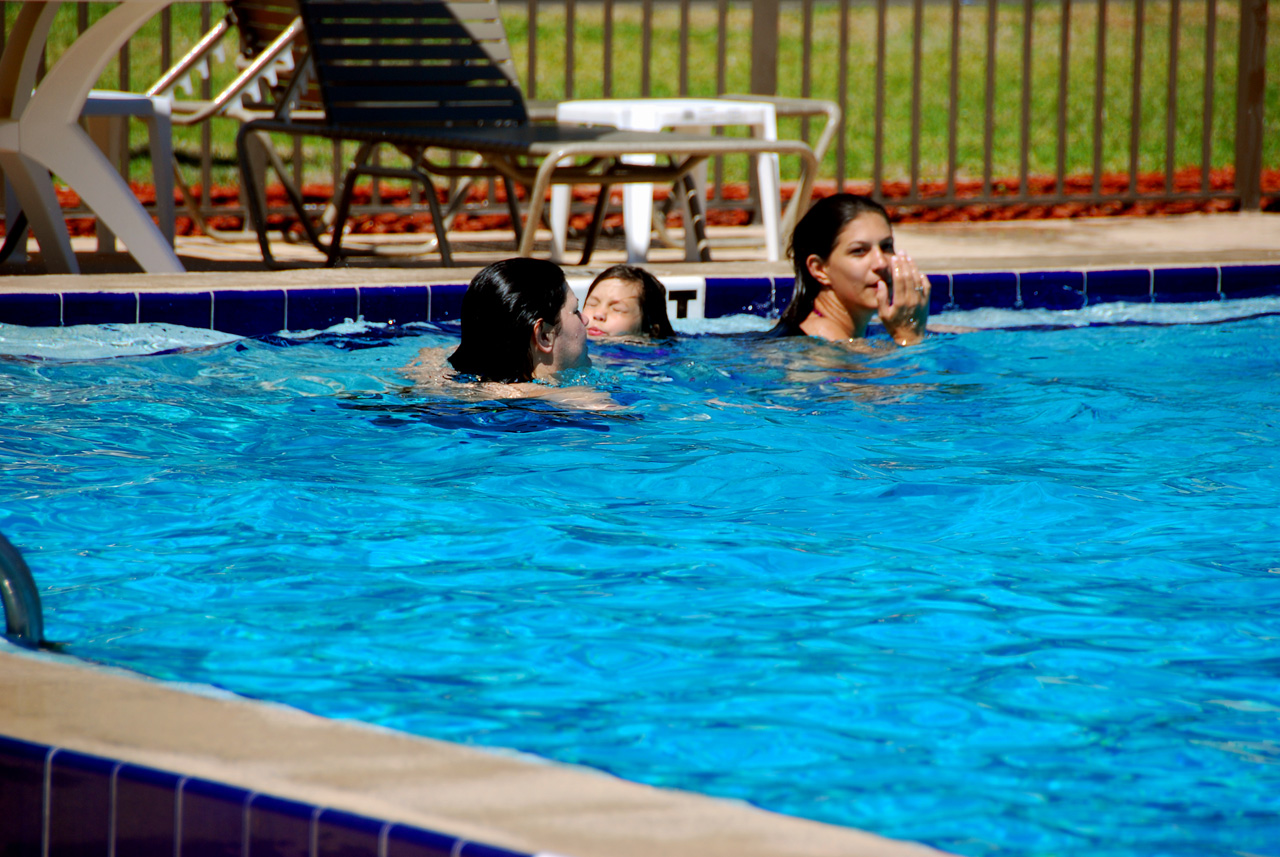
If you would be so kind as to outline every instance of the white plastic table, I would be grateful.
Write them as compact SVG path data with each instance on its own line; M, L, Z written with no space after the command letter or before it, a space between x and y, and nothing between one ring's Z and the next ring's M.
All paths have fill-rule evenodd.
M756 138L777 140L775 105L765 102L700 98L643 98L624 99L572 100L557 104L556 117L558 122L612 126L620 129L657 131L665 128L706 129L716 126L740 125L749 127ZM628 262L635 263L645 262L649 249L653 210L653 187L648 184L626 184L623 189L623 203ZM767 258L772 261L780 259L779 164L777 154L757 157L761 216L764 228ZM553 188L550 218L552 233L552 258L559 262L565 251L571 189L567 185ZM686 228L686 246L692 259L697 258L692 229ZM628 156L625 160L635 163L653 163L653 156ZM699 170L697 178L699 192L705 199L705 170Z
M54 173L73 187L102 223L125 243L132 256L146 272L178 273L185 270L162 230L153 222L126 182L77 122L93 86L109 61L139 28L171 0L124 0L95 22L70 45L37 86L36 72L59 3L29 0L22 5L0 56L0 165L15 191L52 273L78 273L78 267L49 173Z

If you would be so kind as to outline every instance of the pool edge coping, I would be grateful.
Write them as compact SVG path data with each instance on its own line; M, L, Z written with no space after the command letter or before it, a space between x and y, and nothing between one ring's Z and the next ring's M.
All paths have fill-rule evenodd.
M277 703L257 701L214 689L180 685L55 654L33 653L0 644L0 734L15 739L132 764L388 822L411 825L477 843L529 853L550 853L582 857L782 857L858 857L921 857L943 853L920 844L888 839L868 832L777 814L736 801L643 785L590 769L516 753L454 744L351 721L332 720Z

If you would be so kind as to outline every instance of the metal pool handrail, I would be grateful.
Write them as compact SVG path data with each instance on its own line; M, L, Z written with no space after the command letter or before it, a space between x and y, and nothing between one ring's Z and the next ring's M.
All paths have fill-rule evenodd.
M41 603L35 582L19 551L0 533L0 595L6 619L6 637L17 645L32 649L39 648L43 640L43 619Z

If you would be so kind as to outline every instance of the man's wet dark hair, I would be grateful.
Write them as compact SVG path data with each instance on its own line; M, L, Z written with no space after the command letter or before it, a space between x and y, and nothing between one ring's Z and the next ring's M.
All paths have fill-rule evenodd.
M827 260L835 248L840 233L849 222L864 214L871 213L883 217L886 223L890 223L888 212L881 204L869 197L845 193L839 193L819 200L812 205L796 226L792 234L789 250L795 272L795 288L790 302L771 334L784 336L801 334L800 326L813 311L814 301L823 288L808 269L807 259L814 255Z
M646 270L640 267L626 264L618 264L604 270L594 279L589 288L586 297L590 297L591 291L599 283L608 279L616 279L640 286L639 302L642 316L640 332L654 339L674 338L676 333L668 317L666 288L659 280Z
M464 294L461 311L462 340L448 360L455 370L488 381L511 382L532 380L534 367L531 339L535 324L541 318L546 330L559 330L560 317L569 289L563 271L555 264L542 259L514 258L492 264L477 273Z

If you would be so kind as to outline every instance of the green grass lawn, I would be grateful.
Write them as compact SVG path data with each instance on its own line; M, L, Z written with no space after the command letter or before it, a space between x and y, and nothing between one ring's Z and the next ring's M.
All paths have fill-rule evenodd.
M605 92L603 6L588 3L576 7L573 78L565 79L566 24L563 4L539 7L537 21L538 54L532 98L557 99L571 89L573 97L679 96L682 60L691 96L717 94L718 19L715 4L697 4L691 9L687 52L680 46L678 6L654 6L648 93L642 92L641 11L639 3L614 6L611 88ZM876 11L874 5L853 4L849 9L846 58L847 125L842 146L833 146L823 165L823 178L869 179L873 169ZM919 176L925 179L945 179L949 146L951 6L932 2L923 9ZM1034 3L1028 164L1031 174L1054 173L1058 162L1058 111L1062 5L1058 2ZM1024 8L1021 3L998 3L991 171L997 176L1017 175L1021 166ZM959 6L957 175L961 178L982 177L985 123L988 7L984 2ZM804 57L811 58L811 95L836 100L840 94L840 8L834 2L813 4L812 41L806 49L799 6L784 6L780 26L779 92L786 95L801 95ZM1091 2L1071 5L1067 75L1066 172L1087 173L1093 169L1094 93L1096 83L1098 6ZM1108 4L1102 169L1109 172L1128 171L1132 105L1134 4L1113 0ZM886 25L886 78L883 150L885 178L906 178L911 171L912 6L890 5ZM1163 0L1145 6L1139 170L1158 171L1165 169L1170 37L1170 3ZM1200 163L1206 40L1206 3L1182 2L1178 49L1175 167ZM1213 166L1233 163L1238 6L1219 2L1215 44L1215 104L1211 122ZM749 91L751 5L737 2L728 7L723 91ZM144 89L160 73L160 18L140 31L129 52L128 81L122 81L116 60L103 73L102 87ZM1280 165L1280 26L1271 25L1264 164ZM212 122L213 179L217 184L234 184L234 122ZM220 15L221 5L176 4L170 12L177 56L201 34L201 8ZM518 69L527 74L528 8L522 3L503 7ZM331 146L320 141L303 149L308 180L328 182ZM50 57L74 35L80 4L67 4L60 12ZM132 133L133 179L149 180L144 131L139 123ZM200 129L177 129L175 147L195 162L201 143ZM725 178L742 179L746 166L730 162ZM800 135L799 120L782 122L782 135ZM108 4L86 4L91 19L103 14ZM214 75L215 88L234 72L225 68ZM6 3L6 21L11 22L19 4Z

